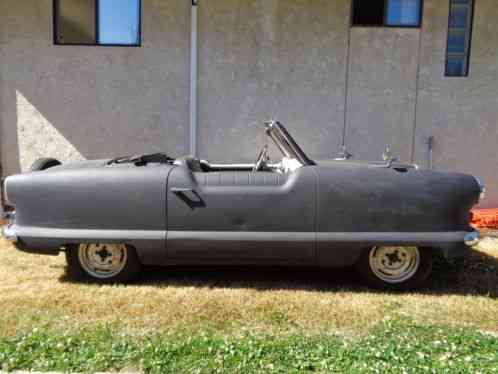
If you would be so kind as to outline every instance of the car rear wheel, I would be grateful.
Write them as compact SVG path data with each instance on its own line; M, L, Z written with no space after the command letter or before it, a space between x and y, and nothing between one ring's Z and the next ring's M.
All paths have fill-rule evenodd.
M124 283L129 282L136 278L140 272L141 265L135 250L133 247L122 244L82 244L69 246L66 251L66 258L68 266L68 271L71 277L82 280L89 280L101 283Z
M358 270L365 281L374 288L392 290L407 290L419 287L427 280L431 273L433 260L431 250L427 248L421 248L413 246L380 246L365 250L357 264Z
M48 169L52 167L61 165L61 162L56 159L52 158L41 158L34 162L30 168L30 171L39 171Z

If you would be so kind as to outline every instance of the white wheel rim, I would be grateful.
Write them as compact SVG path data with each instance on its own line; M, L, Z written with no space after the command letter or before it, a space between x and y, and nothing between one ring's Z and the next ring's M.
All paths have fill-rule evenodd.
M392 284L396 284L404 282L413 277L417 271L420 265L420 254L417 247L374 247L370 252L369 261L370 267L373 273L380 279L385 282Z
M106 279L111 278L119 274L125 266L127 261L127 249L126 245L120 244L80 244L78 248L78 256L80 264L87 273L93 277L100 279Z

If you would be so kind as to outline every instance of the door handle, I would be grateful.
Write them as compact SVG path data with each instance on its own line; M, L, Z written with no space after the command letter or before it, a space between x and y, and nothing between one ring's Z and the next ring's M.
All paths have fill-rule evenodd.
M192 188L173 187L172 187L170 190L172 192L176 194L179 194L191 192L195 193L195 190Z
M203 207L205 207L205 204L202 198L194 188L184 187L173 187L169 190L185 203L192 209Z

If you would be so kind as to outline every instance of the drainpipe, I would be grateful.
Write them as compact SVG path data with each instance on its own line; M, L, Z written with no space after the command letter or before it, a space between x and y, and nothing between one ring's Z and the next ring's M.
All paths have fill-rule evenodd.
M191 38L190 80L190 154L195 157L197 156L197 139L198 117L198 0L192 0L191 13Z
M347 150L346 140L347 128L348 117L349 101L349 82L351 65L351 22L352 12L349 12L349 20L347 30L346 56L346 69L345 74L344 97L344 102L343 125L341 149L339 153L338 158L342 158L347 159L353 156Z
M429 169L433 170L433 156L434 142L434 138L433 136L429 136L428 141L428 165Z

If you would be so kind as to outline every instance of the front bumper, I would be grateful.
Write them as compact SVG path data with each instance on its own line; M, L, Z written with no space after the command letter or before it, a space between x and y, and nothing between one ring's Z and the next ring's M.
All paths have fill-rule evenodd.
M480 242L480 233L477 231L474 231L467 233L464 238L464 242L467 246L472 247L476 245Z
M3 212L2 215L2 219L7 222L2 228L2 236L7 240L13 243L17 243L18 239L14 223L15 219L15 213L14 211L10 211L8 212Z

